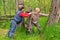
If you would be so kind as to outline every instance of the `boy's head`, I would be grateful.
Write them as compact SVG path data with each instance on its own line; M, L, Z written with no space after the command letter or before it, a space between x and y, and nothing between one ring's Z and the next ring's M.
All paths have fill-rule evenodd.
M33 11L32 10L28 10L25 12L29 13Z
M24 8L24 4L18 4L18 6L19 10L25 9Z
M35 12L39 13L40 12L40 8L35 8Z
M28 7L26 12L28 13L32 12L32 8L30 6Z

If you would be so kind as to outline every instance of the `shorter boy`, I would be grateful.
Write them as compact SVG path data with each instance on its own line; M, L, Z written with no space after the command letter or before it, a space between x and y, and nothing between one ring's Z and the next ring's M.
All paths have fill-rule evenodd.
M23 4L19 4L19 10L18 11L11 21L10 28L8 32L8 37L11 38L16 28L17 24L21 23L22 22L22 18L28 17L30 14L24 12L24 5Z
M38 23L38 19L40 16L44 16L44 17L48 16L48 14L44 14L40 13L40 9L38 8L36 8L35 11L30 11L31 15L27 18L27 22L26 22L25 26L28 32L31 33L32 29L32 24L34 24L37 28L40 34L41 31L40 28L40 24Z
M37 8L34 10L36 11L30 12L32 14L28 17L30 18L26 18L28 19L26 25L25 26L28 32L31 33L32 29L32 24L34 24L37 28L40 34L40 24L39 26L38 21L40 10L41 9Z

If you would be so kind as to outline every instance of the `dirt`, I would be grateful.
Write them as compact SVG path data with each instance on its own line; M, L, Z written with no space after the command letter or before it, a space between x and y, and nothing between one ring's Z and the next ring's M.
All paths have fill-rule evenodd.
M8 30L6 29L0 29L0 36L5 35L7 34Z

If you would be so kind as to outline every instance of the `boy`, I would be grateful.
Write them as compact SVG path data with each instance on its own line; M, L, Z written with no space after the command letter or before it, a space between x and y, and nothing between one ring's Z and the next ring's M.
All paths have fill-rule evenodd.
M26 21L25 27L30 34L32 29L32 24L34 24L37 28L40 34L40 25L38 24L38 20L39 16L49 16L46 14L42 14L40 13L40 9L38 8L36 8L35 11L31 12L30 10L31 15L27 18L27 23Z
M11 21L10 28L10 29L8 33L8 37L11 38L16 28L17 24L21 23L22 22L22 18L28 17L30 14L24 12L24 5L23 4L19 4L19 9L16 14Z

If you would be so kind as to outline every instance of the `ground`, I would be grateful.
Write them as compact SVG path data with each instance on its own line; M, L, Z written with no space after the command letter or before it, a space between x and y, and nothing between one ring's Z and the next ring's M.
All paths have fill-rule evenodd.
M41 27L41 32L43 33L39 34L38 33L37 28L34 26L33 25L32 34L27 34L25 29L22 27L18 26L15 31L13 37L11 38L12 39L8 38L7 34L9 29L10 22L8 21L4 23L6 23L4 28L3 25L0 29L0 40L56 40L60 40L60 23L56 24L54 24L51 26L45 27L47 26L45 26L47 21L47 17L40 17L42 18L38 18L40 19L38 20Z

